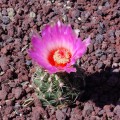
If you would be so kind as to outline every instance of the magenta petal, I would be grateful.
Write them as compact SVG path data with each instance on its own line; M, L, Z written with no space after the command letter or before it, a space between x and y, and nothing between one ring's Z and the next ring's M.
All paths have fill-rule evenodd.
M57 68L52 66L44 59L42 58L44 57L42 57L35 52L33 51L29 51L29 54L33 60L34 60L41 66L51 74L54 73L58 72Z
M48 69L47 70L49 74L53 74L59 72L57 69L58 68L52 67Z
M90 43L90 37L88 37L88 38L83 41L83 43L79 38L77 41L74 47L75 47L74 50L75 50L72 58L71 59L71 65L73 65L76 61L76 60L82 56L84 53L85 55L85 53L87 49L87 47Z
M86 51L86 47L84 43L78 39L74 47L76 48L74 48L75 52L74 50L73 59L75 57L77 59L81 57Z
M65 72L65 71L69 73L71 72L75 72L76 70L77 69L73 68L73 63L74 65L77 59L78 59L86 52L87 48L87 47L90 43L90 37L89 37L83 41L79 38L77 38L77 37L70 26L64 24L59 21L58 20L57 24L56 24L52 26L48 25L42 30L41 37L37 34L33 34L32 39L32 48L29 52L29 54L34 61L36 62L43 68L51 74L58 72ZM70 52L71 54L70 62L65 66L58 67L53 64L51 64L51 61L49 61L48 57L53 50L60 49L60 48L64 48ZM53 57L52 55L51 57Z
M83 42L87 48L90 44L90 40L91 42L90 35L88 38L83 41Z
M32 44L34 49L39 48L39 45L42 44L42 40L41 40L40 36L39 36L35 34L32 36Z
M50 65L46 60L35 51L30 50L29 53L29 54L33 60L34 60L40 65L46 68L48 68Z
M67 73L76 72L76 68L70 67L71 68L66 68L65 70Z

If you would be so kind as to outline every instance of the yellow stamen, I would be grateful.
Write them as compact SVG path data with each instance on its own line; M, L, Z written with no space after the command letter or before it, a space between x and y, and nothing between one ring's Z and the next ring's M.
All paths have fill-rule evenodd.
M70 54L67 50L62 50L64 51L58 50L54 53L53 57L54 61L55 61L59 64L64 64L68 62L69 62Z

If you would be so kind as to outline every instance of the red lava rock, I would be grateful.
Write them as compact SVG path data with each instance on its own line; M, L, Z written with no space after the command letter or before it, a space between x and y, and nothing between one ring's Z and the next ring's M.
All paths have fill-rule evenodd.
M56 116L57 120L65 120L66 119L66 115L60 110L57 110L56 112Z
M107 66L105 67L110 67L111 65L111 61L107 59L108 60L103 61L103 63Z
M83 114L84 116L88 116L92 113L93 109L93 108L92 104L88 103L85 103L84 109L83 110Z
M17 120L25 120L25 117L23 116L18 116L14 119Z
M9 120L7 116L5 116L7 115L3 116L3 120Z
M50 116L54 115L55 111L55 108L52 106L47 106L47 108L46 109L49 115Z
M44 109L38 106L35 107L31 109L33 109L32 112L32 119L35 120L41 120L39 119L43 118L47 117L45 111L43 110Z
M11 89L8 84L4 84L3 86L2 84L2 90L6 90L4 91L9 92Z
M87 71L90 73L92 73L94 70L94 65L93 67L92 65L88 67Z
M0 90L0 99L5 100L7 96L7 92L4 90Z
M104 67L104 66L103 62L99 61L98 62L96 65L98 69L100 69Z
M0 101L0 106L4 106L5 105L5 101L3 100Z
M110 105L105 105L103 109L106 111L110 111L111 107Z
M114 112L119 118L120 120L120 105L118 105L114 108Z
M102 61L106 60L107 58L107 56L106 55L102 55L100 59Z
M34 105L37 107L38 106L42 107L42 105L40 101L36 96L34 100Z
M13 104L13 100L11 98L10 100L6 100L6 105L8 106L12 106Z
M113 117L114 113L112 112L106 112L108 118L109 118Z
M70 118L71 120L78 119L83 119L83 116L81 111L78 107L78 106L75 108L73 108L70 115L72 117ZM69 111L70 113L70 109L68 109Z
M57 120L55 115L51 115L49 119L50 120Z
M68 108L66 113L67 117L70 117L71 112L71 108Z
M3 71L6 71L9 67L8 68L8 63L9 59L8 58L4 56L5 57L0 57L0 65Z
M5 47L1 49L1 51L4 55L5 54L7 53L7 48Z
M89 45L88 49L89 53L93 52L94 48L93 44L92 44L90 45Z
M27 87L29 88L25 88L26 93L29 93L33 91L33 88Z
M49 5L43 5L43 10L44 12L42 13L47 15L50 11L51 9L51 6Z
M119 37L120 35L120 30L116 30L115 33L116 37Z
M84 3L84 0L77 0L77 4L80 4Z
M13 107L11 106L7 106L6 110L5 108L5 113L6 115L10 114L13 110Z
M80 13L79 10L75 9L77 10L71 9L73 10L69 11L69 15L75 19L77 16L78 18Z
M16 87L16 83L13 81L9 81L9 85L11 88Z
M108 45L108 43L103 41L102 44L102 49L107 49Z
M98 112L98 116L101 116L99 117L103 116L104 112L105 114L105 110L102 110Z
M11 99L15 96L11 93L8 94L8 99Z
M37 70L35 68L31 68L30 71L30 73L33 73Z
M120 54L120 46L117 46L115 47L117 52L118 53Z
M22 75L21 78L23 81L28 81L28 76L26 75Z
M119 57L114 57L113 60L114 62L119 63L120 59Z
M22 95L23 89L21 87L18 87L14 89L13 87L12 92L14 94L16 99L19 99Z
M32 113L32 119L35 120L40 120L41 118L41 117L40 113L39 113L35 111L35 112Z
M8 79L12 78L13 74L12 69L8 69L6 72L6 74L8 78ZM10 88L10 87L9 86L9 88Z
M35 95L34 91L28 88L28 84L24 86L21 84L24 82L31 82L31 77L37 68L32 64L27 52L28 48L23 51L22 52L22 48L27 45L30 49L31 36L32 34L31 30L35 30L41 33L42 28L51 21L53 24L55 21L62 20L66 23L71 25L73 29L80 29L80 35L82 39L86 38L91 34L91 43L86 54L80 59L79 68L84 69L88 77L86 79L85 77L86 83L85 95L82 97L83 101L79 104L74 104L75 109L71 106L65 109L58 111L58 118L62 119L79 120L107 120L105 119L120 120L119 111L119 107L118 103L119 93L119 88L120 84L119 80L120 64L119 66L120 58L120 34L119 25L120 27L119 18L119 0L103 1L78 0L74 1L74 0L65 1L61 0L52 0L52 2L45 0L36 0L36 2L33 0L28 1L20 0L22 1L10 0L11 1L4 0L0 0L0 11L1 15L0 24L0 75L0 95L0 119L7 120L11 119L16 120L36 120L42 119L57 120L56 115L56 110L49 108L42 108L41 102L39 100ZM34 98L34 104L31 104L29 107L23 108L22 105L26 98ZM14 13L13 18L9 18L7 8L14 8ZM35 12L35 18L29 18L30 12ZM112 109L110 105L107 109L106 104L115 104ZM14 107L14 111L10 112L10 107ZM86 100L91 100L95 103L90 103ZM117 65L113 64L117 62Z
M4 8L2 10L2 15L7 16L8 14L7 15L7 10L8 9Z

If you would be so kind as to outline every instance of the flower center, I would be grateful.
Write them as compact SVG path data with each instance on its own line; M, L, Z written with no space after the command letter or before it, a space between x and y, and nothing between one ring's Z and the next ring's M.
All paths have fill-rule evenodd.
M49 61L51 65L58 67L62 67L66 66L66 64L70 62L71 55L70 51L64 48L58 48L60 49L53 50L51 51L48 57L48 61Z

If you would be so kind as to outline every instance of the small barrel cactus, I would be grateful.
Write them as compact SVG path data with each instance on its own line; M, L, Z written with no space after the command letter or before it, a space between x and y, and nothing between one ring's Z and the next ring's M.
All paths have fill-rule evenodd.
M76 76L71 75L70 73L76 72L76 67L75 69L74 65L79 58L87 51L87 47L90 43L90 37L86 38L85 40L81 40L73 31L70 25L66 25L58 21L57 24L51 25L47 25L41 32L41 37L39 34L35 33L33 34L32 39L32 47L29 51L29 54L32 59L43 69L38 69L35 74L33 78L33 81L35 85L36 91L38 94L39 99L40 99L44 106L50 105L58 107L63 107L71 104L75 102L75 101L79 96L81 94L80 89L82 79L76 79ZM69 72L69 75L65 74Z
M47 105L52 105L52 106L60 108L65 107L69 105L74 104L76 100L81 94L83 91L81 90L81 82L83 86L82 87L84 87L83 81L84 79L82 78L78 79L77 78L73 80L71 76L64 73L54 74L51 75L44 71L44 70L40 68L38 69L37 69L33 77L33 81L35 88L37 94L44 107L49 106ZM83 75L81 76L83 77Z

